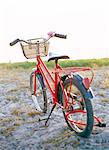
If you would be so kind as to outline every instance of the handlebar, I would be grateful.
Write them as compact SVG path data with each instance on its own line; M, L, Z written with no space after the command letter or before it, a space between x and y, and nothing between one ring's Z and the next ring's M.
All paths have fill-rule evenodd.
M64 35L55 33L55 35L53 36L65 39L67 38L67 35Z
M21 40L19 39L18 39L14 40L14 41L10 43L10 46L12 46L16 44Z
M49 32L48 35L50 37L56 37L66 39L67 37L67 35L60 34L53 32Z
M67 37L67 35L60 34L53 32L49 32L48 34L48 38L47 39L43 38L39 38L39 39L43 39L43 42L41 42L37 41L38 44L47 42L50 38L55 37L66 39ZM10 46L12 46L18 43L19 42L24 42L28 44L34 44L32 43L27 40L28 41L17 39L10 43Z

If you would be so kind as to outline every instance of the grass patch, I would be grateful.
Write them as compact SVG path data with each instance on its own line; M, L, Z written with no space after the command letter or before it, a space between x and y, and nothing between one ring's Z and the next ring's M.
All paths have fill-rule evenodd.
M103 89L108 89L109 87L109 79L105 79L102 86Z
M35 110L32 110L28 112L28 116L33 117L36 115L40 115L41 113Z
M7 137L8 136L10 136L11 135L14 130L15 132L16 127L14 126L9 126L11 127L7 127L1 131L1 135L2 134Z
M0 120L1 124L9 123L13 121L13 119L11 118L3 118L1 119Z
M11 69L15 68L18 69L16 68L21 68L25 69L32 68L34 66L35 66L36 63L34 62L20 62L18 63L1 63L0 66L2 68Z
M89 59L73 60L69 60L59 61L59 63L63 68L76 66L79 67L87 66L90 67L96 67L109 66L109 58L103 58L99 59ZM36 64L35 62L22 62L18 63L4 63L0 64L0 67L3 68L10 69L17 68L21 68L25 69L34 68ZM45 63L49 68L53 68L54 66L54 61L49 61L51 62L45 62Z
M95 67L108 66L109 64L109 58L105 58L101 59L88 59L74 60L69 60L60 62L60 64L63 68L68 67L76 66L79 67L87 66L91 67Z
M109 98L103 98L102 97L101 102L106 103L108 103L109 102Z
M105 95L103 91L99 91L101 92L98 92L98 95L102 97L105 97Z
M105 72L103 76L102 85L101 83L101 88L106 89L108 89L109 87L109 73L107 72Z
M6 118L0 119L1 126L0 127L1 129L0 134L1 134L7 137L8 136L10 136L13 132L14 131L18 128L16 127L18 127L23 124L23 122L22 118L16 117L13 118L13 117L9 118Z
M22 111L19 109L15 109L11 112L11 116L12 115L18 116L22 114Z
M9 101L15 102L14 103L19 101L20 100L16 97L18 96L8 96L5 98Z
M10 117L12 118L9 117L1 119L0 120L1 126L5 127L6 126L13 123L13 126L20 126L23 122L22 118L17 116L18 117Z
M75 134L76 133L67 131L63 131L59 134L57 134L59 135L47 140L45 143L50 144L57 146L61 144L61 143L65 143L63 144L65 145L69 144L66 142L68 138L72 137L70 136L75 136ZM77 147L80 143L80 141L79 140L75 138L76 139L71 141L73 142L69 143L73 145L73 147ZM67 128L67 130L68 130L68 129Z

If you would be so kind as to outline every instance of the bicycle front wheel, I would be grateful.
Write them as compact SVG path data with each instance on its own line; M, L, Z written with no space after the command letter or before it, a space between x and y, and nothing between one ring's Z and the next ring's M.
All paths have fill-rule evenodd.
M47 99L46 88L44 82L43 77L41 73L37 73L35 77L34 74L34 72L32 72L30 76L30 88L32 96L32 99L36 108L39 112L43 112L46 113L47 111ZM36 85L36 94L34 91L34 85Z
M91 102L90 98L86 98L85 93L86 90L84 86L77 80L76 75L75 77L66 79L64 82L64 87L67 98L67 102L65 99L65 97L62 91L62 87L60 91L60 94L58 95L62 96L60 98L61 103L63 106L64 107L63 112L65 119L67 124L70 129L76 132L79 136L86 137L90 136L91 132L92 132L94 119L93 115L93 111Z

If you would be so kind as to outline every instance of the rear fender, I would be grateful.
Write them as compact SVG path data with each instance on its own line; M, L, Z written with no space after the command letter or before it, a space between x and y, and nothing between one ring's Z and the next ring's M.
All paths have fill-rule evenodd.
M83 80L84 82L84 77L79 74L73 74L73 78L75 78L78 84L79 82L80 86L83 86L85 91L85 96L84 94L85 98L90 98L90 99L94 98L94 95L92 90L90 86L88 89L85 87Z

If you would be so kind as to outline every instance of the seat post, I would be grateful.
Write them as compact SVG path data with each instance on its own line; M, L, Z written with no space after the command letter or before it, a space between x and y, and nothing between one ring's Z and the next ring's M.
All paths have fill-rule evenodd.
M58 69L58 59L55 59L55 96L54 103L55 105L58 100L57 99L57 91L58 87L57 89L58 85L58 77L59 73L57 69Z
M58 62L58 59L55 59L55 63L56 69L58 66L57 67Z

